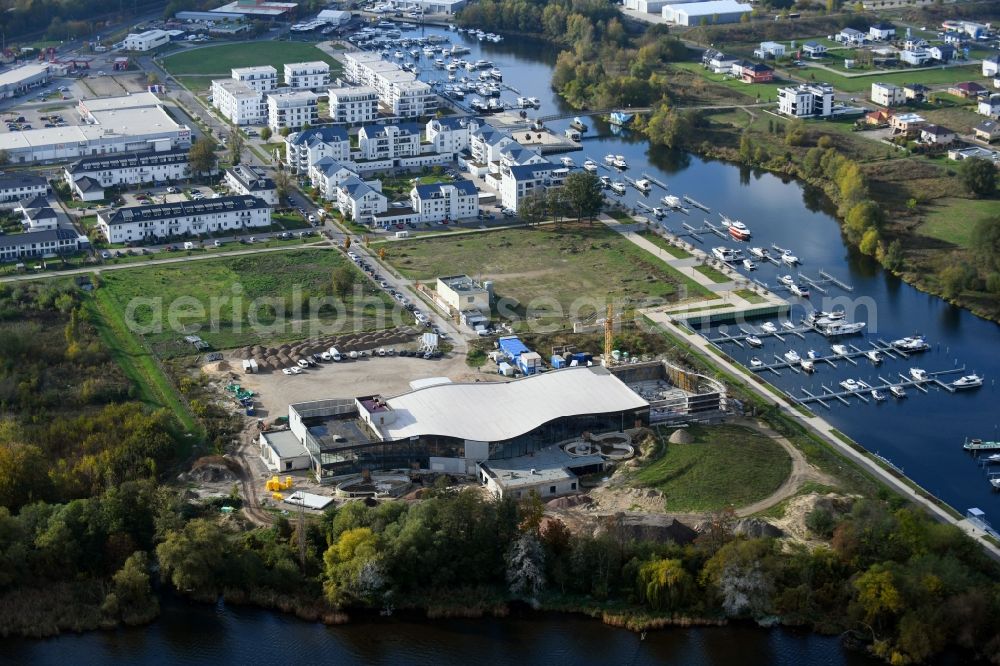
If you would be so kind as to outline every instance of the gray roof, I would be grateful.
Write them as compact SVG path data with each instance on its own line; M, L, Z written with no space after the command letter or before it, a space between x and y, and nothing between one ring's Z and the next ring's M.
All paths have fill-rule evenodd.
M17 173L0 175L0 190L13 189L27 187L46 186L46 180L42 177L31 174Z
M262 435L265 440L278 457L283 459L308 455L306 448L290 430L263 432Z
M517 165L510 167L510 172L516 181L525 180L536 178L538 174L549 172L556 167L550 163L538 163L540 164L521 165Z
M460 181L418 185L415 188L418 197L422 199L428 198L432 198L439 194L447 187L455 187L461 194L468 195L474 195L478 194L478 190L473 182L469 180L458 180Z
M317 169L322 173L327 176L333 175L342 170L345 170L356 175L356 171L331 157L327 156L316 161L312 166Z
M103 193L104 188L99 181L89 176L83 176L75 179L74 183L81 192L102 191Z
M378 192L360 178L352 176L344 181L341 186L349 195L353 199L357 199L371 192Z
M63 228L52 229L5 235L0 235L0 249L21 247L39 243L64 240L73 240L80 237L74 230Z
M143 221L152 221L187 216L201 215L240 210L253 210L270 207L264 200L254 196L239 195L198 201L190 201L143 206L126 207L117 210L109 216L102 216L110 226L133 223Z
M168 164L187 163L189 150L185 149L175 149L166 151L149 151L130 153L119 155L109 155L85 157L72 164L68 169L71 174L80 172L113 170L146 166Z
M273 180L264 173L261 169L248 165L239 164L228 169L227 173L232 175L239 183L249 190L253 191L258 190L270 190L275 189L275 184Z
M288 137L288 141L294 145L311 144L318 142L328 143L336 141L341 142L350 140L345 126L328 125L320 127L313 127L307 130L300 131L292 134Z

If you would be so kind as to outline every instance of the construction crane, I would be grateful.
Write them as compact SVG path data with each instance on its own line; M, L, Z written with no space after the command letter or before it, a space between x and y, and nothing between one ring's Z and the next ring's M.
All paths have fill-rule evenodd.
M604 324L605 336L603 356L603 363L604 367L610 367L613 361L612 358L613 336L614 321L613 306L609 303L607 306L605 322Z

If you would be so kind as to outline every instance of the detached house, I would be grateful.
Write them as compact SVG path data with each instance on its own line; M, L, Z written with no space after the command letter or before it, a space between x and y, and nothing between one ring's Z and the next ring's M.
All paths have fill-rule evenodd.
M867 39L867 33L848 27L841 30L834 38L835 41L848 45L862 45Z
M869 38L874 41L888 41L895 38L896 30L894 26L888 23L878 23L871 26L870 25L868 34Z
M920 130L920 141L925 144L939 146L946 146L956 142L957 136L955 132L947 128L937 125L925 125Z
M1000 122L993 120L986 120L973 127L973 132L976 139L989 143L1000 138Z
M947 63L954 59L956 54L956 50L953 46L946 44L933 46L927 49L932 59L936 60L942 63Z
M814 41L807 41L802 46L802 51L807 57L815 59L825 57L827 53L827 48L823 45Z
M978 83L974 82L961 82L953 85L948 91L951 94L965 98L975 98L985 93L987 89Z
M981 115L996 119L996 118L1000 118L1000 94L994 94L989 97L981 100L978 105L978 113Z
M983 59L981 64L982 68L982 77L992 77L1000 75L1000 56L991 56Z
M702 64L713 73L722 74L730 73L734 63L738 61L738 58L734 57L712 49L709 49L704 52L702 59Z

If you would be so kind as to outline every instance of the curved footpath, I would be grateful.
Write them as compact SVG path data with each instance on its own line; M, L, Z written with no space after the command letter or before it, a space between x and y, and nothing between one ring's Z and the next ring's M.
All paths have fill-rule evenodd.
M957 519L936 504L917 493L913 488L837 437L833 426L816 415L804 416L786 396L773 394L763 385L748 381L742 371L733 363L713 353L711 343L701 335L692 334L673 323L672 318L661 312L647 311L642 313L680 339L689 342L715 364L725 370L730 376L769 402L777 404L783 411L855 463L900 494L915 503L922 506L938 520L956 525L983 547L987 554L1000 562L1000 548L985 540L983 530L975 528L967 519Z

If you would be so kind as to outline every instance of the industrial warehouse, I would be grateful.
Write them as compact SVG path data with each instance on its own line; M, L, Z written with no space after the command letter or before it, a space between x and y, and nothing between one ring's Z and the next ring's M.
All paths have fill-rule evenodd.
M260 457L272 472L310 470L320 484L338 483L357 474L391 471L427 470L477 478L495 494L513 493L517 496L534 488L543 496L575 492L575 472L604 470L606 462L632 456L627 431L658 423L716 419L725 407L725 388L714 380L690 373L660 360L607 368L597 365L569 367L499 382L453 383L446 378L411 383L414 389L393 397L370 395L289 404L288 430L268 431L260 434ZM528 478L517 473L522 467Z

